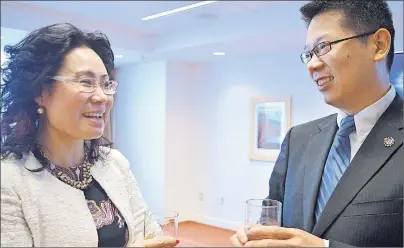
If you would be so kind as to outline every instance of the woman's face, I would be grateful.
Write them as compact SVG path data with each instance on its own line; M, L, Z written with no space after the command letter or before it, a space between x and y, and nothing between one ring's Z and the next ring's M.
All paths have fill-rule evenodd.
M36 99L37 103L45 108L45 114L47 121L45 129L48 131L55 131L60 135L75 140L86 140L95 139L101 137L104 131L105 125L109 118L109 113L114 101L113 95L106 95L99 84L109 80L108 74L103 62L96 52L87 47L80 47L72 50L65 56L63 64L57 75L61 77L75 79L71 82L64 82L57 80L51 91L43 90L42 97ZM97 82L97 86L93 93L83 92L83 83L90 82L89 78L95 78Z

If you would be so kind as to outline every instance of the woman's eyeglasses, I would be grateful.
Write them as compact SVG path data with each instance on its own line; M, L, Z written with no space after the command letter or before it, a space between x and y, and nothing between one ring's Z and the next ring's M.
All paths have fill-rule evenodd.
M99 81L95 78L84 77L82 78L77 78L58 76L54 76L52 77L48 77L51 79L62 82L75 84L76 86L80 92L89 93L93 93L98 85L100 86L100 87L106 95L114 95L117 91L118 86L118 82L114 80Z

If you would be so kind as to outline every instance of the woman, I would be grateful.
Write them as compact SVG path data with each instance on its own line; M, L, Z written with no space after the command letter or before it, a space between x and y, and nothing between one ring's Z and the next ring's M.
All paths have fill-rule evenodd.
M162 236L145 240L150 234L142 231L161 232L156 221L144 218L148 209L140 193L135 179L129 168L129 163L121 153L114 149L110 148L111 144L102 137L114 99L118 84L112 77L114 65L114 57L109 41L104 34L97 32L85 32L70 24L55 24L34 31L16 45L4 47L9 58L3 69L1 131L1 246L133 246L157 247L162 246L175 246L179 241L171 237ZM152 223L145 227L143 223Z

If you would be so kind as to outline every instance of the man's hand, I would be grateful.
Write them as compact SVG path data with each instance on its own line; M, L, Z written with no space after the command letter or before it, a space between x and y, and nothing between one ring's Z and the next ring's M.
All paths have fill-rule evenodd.
M237 229L236 234L233 235L230 239L230 243L231 243L233 247L244 247L245 243L249 242L248 241L247 233L249 229L250 228L254 226L261 226L257 224L250 224L248 225L242 226Z
M233 246L239 247L243 246L248 247L316 247L325 247L325 241L318 237L299 229L279 227L277 226L246 226L238 229L237 233L231 237L230 241Z

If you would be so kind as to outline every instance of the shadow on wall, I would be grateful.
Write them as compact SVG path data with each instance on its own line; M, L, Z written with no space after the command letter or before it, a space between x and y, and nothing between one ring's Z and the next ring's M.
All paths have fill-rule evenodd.
M403 62L403 58L404 56L402 51L398 52L396 52L394 58L392 66L390 73L390 78L391 82L394 86L398 94L403 98L403 66L404 66Z

